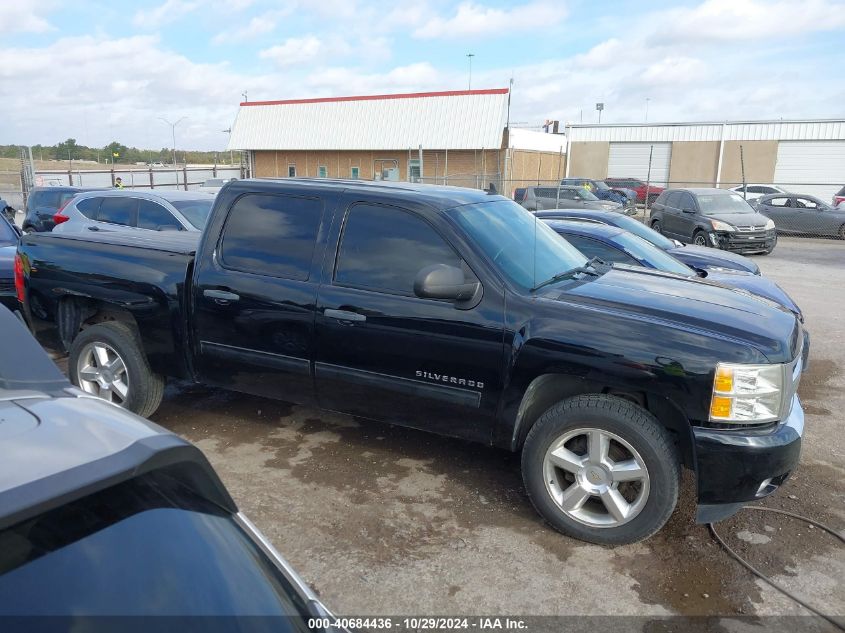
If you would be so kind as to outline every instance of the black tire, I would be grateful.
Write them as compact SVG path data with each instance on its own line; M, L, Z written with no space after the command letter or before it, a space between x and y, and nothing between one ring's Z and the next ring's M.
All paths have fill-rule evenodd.
M582 395L559 402L544 413L530 430L522 450L522 471L527 492L535 508L552 527L569 536L592 543L612 545L633 543L650 537L662 528L674 510L679 495L680 460L669 433L652 415L640 407L624 399L606 395ZM621 525L606 527L590 526L569 516L556 503L546 485L544 470L545 457L552 444L568 433L585 427L611 433L623 439L636 449L645 464L648 475L648 494L638 514Z
M699 229L695 231L692 237L692 244L699 246L709 247L707 237L705 232Z
M127 396L119 405L143 417L148 417L156 411L162 401L165 383L164 378L151 370L136 331L124 322L110 321L90 326L78 334L71 344L68 364L70 381L81 388L78 372L79 359L86 346L95 343L105 344L115 352L123 362L127 376Z
M651 228L656 232L662 234L662 228L661 224L659 220L653 220L651 224Z

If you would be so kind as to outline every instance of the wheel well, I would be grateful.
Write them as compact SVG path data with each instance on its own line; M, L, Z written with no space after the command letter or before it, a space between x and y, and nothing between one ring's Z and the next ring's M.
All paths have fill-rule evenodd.
M96 324L111 321L118 321L128 325L137 333L137 323L134 317L128 310L92 299L80 297L66 297L59 302L57 311L56 320L62 344L67 352L75 337L85 328Z
M621 398L641 407L650 413L671 433L685 466L692 467L693 459L691 425L678 407L664 397L642 391L618 389L587 380L575 380L571 377L559 374L545 374L534 379L526 390L519 407L512 442L512 450L520 450L531 428L542 414L558 402L578 395L599 394L610 395Z

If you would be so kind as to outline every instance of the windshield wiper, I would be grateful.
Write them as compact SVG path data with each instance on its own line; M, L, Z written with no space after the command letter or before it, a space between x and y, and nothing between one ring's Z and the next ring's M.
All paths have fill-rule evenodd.
M546 286L566 278L571 277L577 274L585 274L595 276L600 274L594 267L595 264L604 265L608 265L598 257L593 257L583 265L557 274L531 289L532 293Z

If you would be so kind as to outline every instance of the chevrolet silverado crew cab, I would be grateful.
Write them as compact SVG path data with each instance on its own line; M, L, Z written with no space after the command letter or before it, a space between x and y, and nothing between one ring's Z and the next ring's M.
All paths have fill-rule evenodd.
M166 375L467 439L520 452L525 487L538 512L559 531L588 541L613 544L634 542L656 533L672 514L679 494L679 473L682 466L695 470L700 522L730 516L741 504L775 491L798 463L804 416L796 394L802 363L803 329L793 314L762 298L702 281L651 270L621 270L587 258L514 201L477 190L342 180L240 180L226 185L218 195L204 233L25 235L16 260L16 287L25 317L44 345L69 351L69 376L80 388L146 416L158 408Z

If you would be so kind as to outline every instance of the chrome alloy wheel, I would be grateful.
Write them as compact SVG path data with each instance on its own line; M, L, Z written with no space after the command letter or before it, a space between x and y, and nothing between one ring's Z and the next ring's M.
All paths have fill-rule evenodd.
M643 509L649 496L649 475L644 460L632 445L614 433L594 428L579 428L567 432L551 444L544 457L543 470L546 489L556 504L568 517L590 527L603 528L617 527L634 519Z
M122 406L127 397L129 388L129 381L125 363L113 348L102 342L88 343L82 350L77 361L77 374L81 390Z

